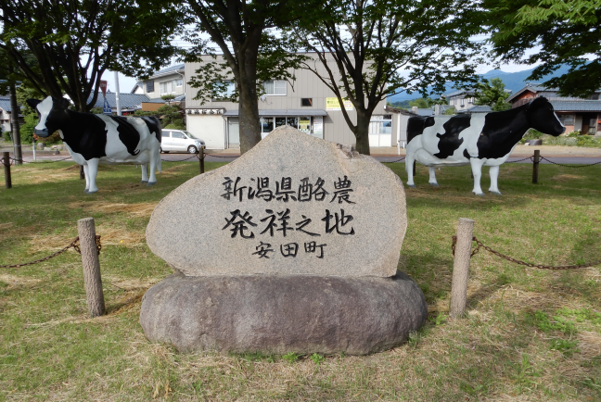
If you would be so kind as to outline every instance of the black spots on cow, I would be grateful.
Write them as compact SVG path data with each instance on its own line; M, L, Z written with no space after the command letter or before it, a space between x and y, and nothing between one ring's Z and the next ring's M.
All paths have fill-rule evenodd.
M442 125L445 130L444 134L437 133L436 135L439 139L438 143L439 153L434 154L437 158L444 159L452 155L460 146L463 143L464 139L459 137L461 132L470 126L471 115L459 115L451 118L445 123Z
M513 148L523 136L529 127L527 116L528 111L526 105L506 111L488 113L485 117L485 123L482 129L482 133L478 138L477 144L478 150L478 156L481 160L483 158L492 159L501 158L510 153Z
M415 116L408 119L407 131L407 135L408 143L414 138L419 135L423 134L425 128L433 126L435 122L434 117L430 116Z
M102 119L94 115L72 112L71 115L72 118L63 123L62 131L65 138L64 141L69 145L73 152L81 154L85 160L106 156L107 131L106 124Z
M125 146L129 154L136 156L140 152L137 148L140 141L140 134L136 128L130 123L126 117L118 116L109 116L118 123L117 126L117 130L119 134L119 138Z
M162 140L162 130L161 126L160 121L156 116L141 116L141 117L146 123L148 127L151 134L154 132L159 142L159 144Z
M463 153L464 157L468 159L468 161L471 157L467 149L465 149Z

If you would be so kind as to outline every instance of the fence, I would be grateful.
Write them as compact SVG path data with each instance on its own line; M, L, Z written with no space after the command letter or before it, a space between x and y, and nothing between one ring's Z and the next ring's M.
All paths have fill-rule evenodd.
M62 249L46 257L33 261L22 263L6 265L0 265L0 268L18 268L43 262L51 259L65 252L70 248L74 248L81 256L84 280L84 284L86 291L86 299L90 316L97 317L106 313L98 255L99 256L101 249L100 236L96 235L95 230L94 218L85 218L78 220L78 232L79 236L68 245Z
M465 311L467 300L467 288L469 276L469 270L471 257L475 255L481 248L499 257L516 264L539 269L558 270L565 270L585 268L589 268L597 265L601 265L601 260L586 264L557 266L550 266L525 262L503 254L485 245L473 236L474 221L466 218L460 218L458 223L457 234L453 238L451 249L454 256L454 262L451 289L450 312L450 317L455 318L462 316ZM476 242L477 246L472 252L472 243Z

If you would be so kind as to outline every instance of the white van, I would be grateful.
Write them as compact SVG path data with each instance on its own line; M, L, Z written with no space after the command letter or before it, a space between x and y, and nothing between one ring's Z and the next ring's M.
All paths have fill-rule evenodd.
M172 151L177 152L187 152L193 154L198 153L200 149L205 149L205 142L195 137L191 133L182 130L166 129L162 129L162 133L161 152L168 153Z

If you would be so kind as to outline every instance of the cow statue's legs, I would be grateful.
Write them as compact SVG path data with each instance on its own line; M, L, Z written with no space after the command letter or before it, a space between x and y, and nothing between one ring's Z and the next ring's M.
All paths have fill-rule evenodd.
M87 193L89 188L89 175L88 166L85 162L82 166L84 171L85 181L85 187L84 192Z
M484 163L484 159L474 158L470 158L470 163L474 180L474 184L473 193L479 196L484 196L480 183L482 174L482 167Z
M86 178L86 193L94 193L98 191L96 184L96 179L98 171L99 162L99 158L91 158L89 161L88 159L85 166L84 164L84 170Z
M415 159L414 155L407 152L407 154L405 160L405 167L407 175L407 186L410 187L415 187L414 180L414 165Z
M147 166L149 164L143 164L141 165L140 165L142 173L142 176L141 183L148 183L148 179Z
M156 150L151 151L149 166L149 176L148 185L153 185L157 183L156 174L157 167L161 171L160 158L160 149L158 146Z
M499 167L498 165L496 166L491 166L490 169L489 173L491 181L491 186L490 184L489 192L499 195L503 195L500 192L498 188L498 181Z
M435 167L431 167L433 166L429 167L429 184L432 186L437 187L439 186L436 179L435 172Z

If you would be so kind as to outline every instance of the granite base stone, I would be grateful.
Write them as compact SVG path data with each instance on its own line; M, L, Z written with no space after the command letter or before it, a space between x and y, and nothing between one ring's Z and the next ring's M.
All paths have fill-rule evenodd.
M412 331L418 330L426 321L427 307L424 295L415 282L401 272L390 278L287 275L268 275L188 277L180 273L173 274L147 291L142 302L140 321L146 336L151 341L172 344L181 352L212 350L224 352L258 352L282 354L293 352L304 354L333 354L342 352L352 355L363 355L391 348L403 343Z

